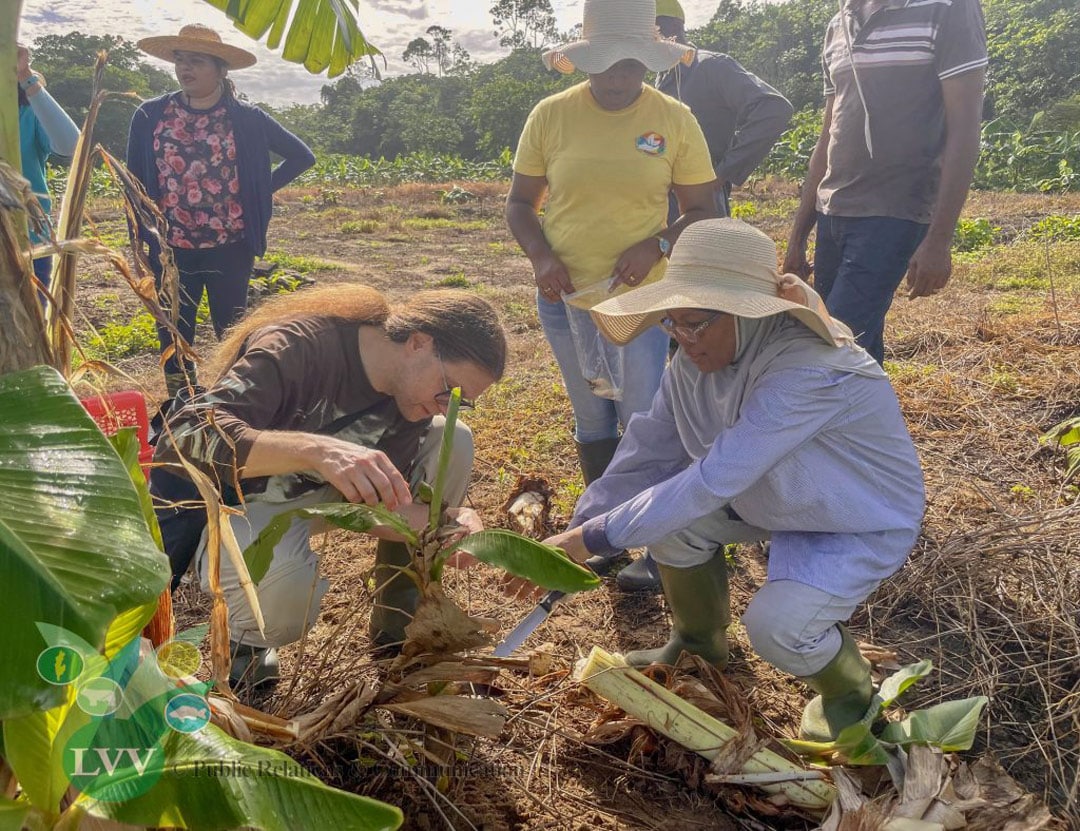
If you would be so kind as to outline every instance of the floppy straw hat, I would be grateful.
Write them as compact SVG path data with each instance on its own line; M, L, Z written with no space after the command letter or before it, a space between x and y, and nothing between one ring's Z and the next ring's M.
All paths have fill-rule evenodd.
M674 247L664 277L657 282L627 291L592 307L592 318L605 336L616 344L625 344L661 320L669 310L683 308L710 309L748 318L762 318L786 312L794 316L830 345L840 346L853 340L851 329L830 317L821 298L810 286L793 274L779 275L776 268L777 254L775 244L766 234L739 220L725 218L696 222L685 230Z
M137 41L138 48L154 57L170 62L175 61L174 52L183 51L205 54L221 59L229 69L235 70L250 67L256 63L256 56L246 50L222 42L220 35L213 29L201 24L189 24L182 27L177 36L158 36L146 38Z
M577 69L589 74L601 74L622 59L635 59L653 71L666 71L682 60L691 61L693 56L693 48L662 38L656 27L656 3L652 0L585 0L584 7L582 36L580 40L567 43L543 54L545 67L568 74Z

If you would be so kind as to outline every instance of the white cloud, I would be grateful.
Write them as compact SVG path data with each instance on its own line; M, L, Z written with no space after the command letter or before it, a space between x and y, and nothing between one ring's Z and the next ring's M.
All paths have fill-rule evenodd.
M200 0L63 0L25 0L19 38L29 43L44 34L63 34L74 31L95 35L118 34L133 41L146 36L174 33L185 23L199 22L216 28L225 40L253 51L259 60L255 67L235 73L237 87L252 99L275 105L318 102L321 87L328 82L325 76L312 76L301 66L288 63L260 44L253 43L235 30L223 13ZM394 75L410 71L399 58L410 40L423 34L428 25L437 24L449 28L477 62L491 62L506 54L497 44L488 10L493 0L360 0L360 26L366 37L382 50L388 62L383 74ZM689 28L706 24L716 9L716 0L682 0ZM554 0L559 28L564 30L581 21L581 0Z

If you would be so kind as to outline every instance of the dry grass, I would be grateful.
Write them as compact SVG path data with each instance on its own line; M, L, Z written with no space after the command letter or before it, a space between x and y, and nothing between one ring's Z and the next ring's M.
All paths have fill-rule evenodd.
M1009 772L1080 829L1080 507L1061 483L1063 455L1038 444L1039 434L1080 411L1080 245L1037 246L1024 243L963 258L950 289L938 297L913 302L898 298L888 324L889 370L926 471L929 504L923 533L907 567L884 584L852 622L856 636L899 651L903 659L932 658L938 672L911 693L911 706L982 693L991 698L977 750L993 750ZM556 671L540 679L503 672L496 691L512 715L499 742L475 741L467 750L466 774L440 795L400 764L402 722L367 726L294 751L329 781L403 806L411 828L777 828L727 810L716 794L690 787L665 767L662 747L629 760L628 747L594 748L580 740L601 709L565 679L572 661L595 643L620 651L654 643L667 631L663 605L657 598L626 596L609 586L562 606L534 639L555 642ZM300 203L297 194L287 194L272 231L274 248L331 261L336 270L318 273L319 282L364 279L396 297L459 273L500 308L512 337L510 370L470 417L479 450L470 500L490 525L503 524L499 509L519 474L541 474L557 491L552 524L562 527L580 490L569 408L537 323L527 264L502 225L496 205L506 186L461 184L485 199L449 207L439 200L445 186L413 185L369 191L344 191L333 206ZM331 583L318 624L300 649L285 649L286 678L264 706L284 715L310 711L335 691L381 674L367 644L369 543L335 532L322 545L323 572ZM808 691L756 658L737 624L729 677L751 704L761 732L791 736ZM1080 198L975 194L965 214L989 219L1015 236L1046 214L1080 212ZM470 612L496 618L508 629L531 608L500 596L496 575L478 569L447 575L448 589ZM786 232L785 212L796 194L790 185L768 180L751 197L757 223L779 241ZM737 558L733 592L736 615L765 576L761 550L745 546ZM160 387L152 356L124 364L153 393ZM402 220L426 214L484 226L409 228ZM175 602L185 621L205 619L199 598L186 587ZM340 235L342 222L368 219L380 222L372 233ZM90 297L113 289L95 272L85 280Z

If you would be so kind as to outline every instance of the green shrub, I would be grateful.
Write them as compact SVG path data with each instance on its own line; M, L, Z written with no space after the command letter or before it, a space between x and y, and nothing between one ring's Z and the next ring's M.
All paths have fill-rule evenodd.
M992 225L988 219L982 218L974 219L960 219L955 230L952 245L953 251L964 252L972 252L993 245L996 241L1002 229Z
M1050 215L1030 226L1025 233L1025 237L1033 240L1072 241L1080 241L1080 214L1070 216Z
M135 316L130 323L111 323L103 325L90 339L85 349L90 357L108 360L114 360L158 350L158 337L154 320L150 314L143 312Z

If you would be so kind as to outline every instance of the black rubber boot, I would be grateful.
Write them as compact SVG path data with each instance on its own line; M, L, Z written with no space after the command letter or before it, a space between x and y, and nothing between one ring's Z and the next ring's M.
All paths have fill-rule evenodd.
M866 715L873 697L873 687L869 663L862 655L846 627L837 623L842 635L842 644L836 656L819 673L799 679L819 693L804 709L799 734L801 740L822 742L834 741L843 729L859 721Z
M377 545L374 574L375 594L370 620L370 636L373 643L381 647L400 647L405 638L405 626L411 621L419 600L419 590L414 580L400 569L412 565L412 558L405 543L384 540L380 540Z
M587 486L601 477L610 463L615 453L619 443L619 438L614 438L582 443L576 442L577 450L584 483Z
M629 592L658 592L661 588L661 581L659 567L655 560L646 552L617 573L616 582L620 589Z
M676 568L657 563L664 592L672 617L671 636L666 644L656 649L632 651L625 656L628 665L640 667L655 663L674 664L684 650L699 656L720 669L725 668L728 658L727 629L731 621L727 564L722 547L707 563L689 568Z

